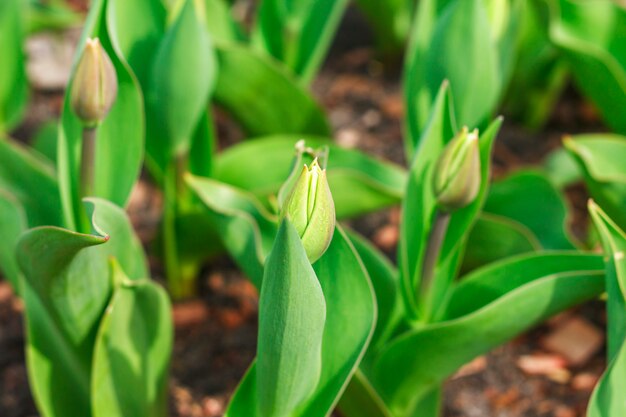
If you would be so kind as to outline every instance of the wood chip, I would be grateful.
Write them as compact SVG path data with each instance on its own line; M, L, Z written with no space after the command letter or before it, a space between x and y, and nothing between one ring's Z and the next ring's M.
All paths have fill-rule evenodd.
M584 319L576 316L563 323L541 340L540 344L544 349L558 354L564 357L571 366L580 366L585 364L604 345L604 332L591 323Z

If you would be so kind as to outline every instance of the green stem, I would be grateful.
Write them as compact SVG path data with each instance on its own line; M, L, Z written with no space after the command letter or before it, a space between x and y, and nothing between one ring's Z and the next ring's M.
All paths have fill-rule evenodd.
M83 128L82 137L83 135L81 154L80 182L81 198L84 198L93 195L95 187L95 164L96 142L96 126Z
M95 162L97 125L83 128L82 135L80 169L79 200L94 195L95 187ZM88 215L81 204L79 204L77 218L78 224L75 226L84 233L91 233L91 221L88 217Z
M435 272L439 258L440 253L449 225L451 216L449 212L437 210L433 226L431 230L422 267L422 274L419 294L428 301L429 296L435 276ZM425 317L428 317L428 304L423 310Z
M191 297L196 294L195 281L195 276L186 271L179 257L178 246L177 219L188 205L188 191L184 182L184 175L187 165L187 159L185 155L177 156L166 172L164 183L163 241L165 269L169 289L173 299L182 299Z

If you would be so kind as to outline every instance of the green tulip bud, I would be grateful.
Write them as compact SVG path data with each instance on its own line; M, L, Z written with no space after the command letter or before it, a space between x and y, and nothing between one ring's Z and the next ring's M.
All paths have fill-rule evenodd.
M334 204L326 176L326 170L321 168L316 157L309 168L305 165L282 208L282 215L289 218L299 235L310 262L314 264L324 253L330 244L334 231L336 218Z
M110 110L117 96L118 84L114 65L98 39L87 39L84 50L80 59L71 86L70 104L73 111L87 127L93 127L103 120Z
M478 143L478 131L469 132L466 126L445 147L436 164L433 180L433 187L437 202L441 209L445 211L453 211L465 207L474 201L480 189L481 181L480 155Z

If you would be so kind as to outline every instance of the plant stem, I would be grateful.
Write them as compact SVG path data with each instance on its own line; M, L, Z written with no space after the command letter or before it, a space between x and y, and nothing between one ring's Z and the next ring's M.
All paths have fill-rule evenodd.
M420 288L420 294L427 297L432 285L434 279L435 271L443 242L447 232L451 216L449 212L445 212L437 209L433 226L430 232L430 236L428 242L422 267L422 274Z
M180 259L178 248L178 231L177 222L181 214L188 206L188 194L183 177L187 167L187 155L178 155L172 163L166 173L164 183L163 243L164 259L168 286L173 299L182 299L191 297L196 293L193 269L190 276L190 271L186 270Z
M95 163L96 141L96 126L91 127L84 127L82 134L83 140L82 140L80 177L80 185L81 199L93 195L95 184Z

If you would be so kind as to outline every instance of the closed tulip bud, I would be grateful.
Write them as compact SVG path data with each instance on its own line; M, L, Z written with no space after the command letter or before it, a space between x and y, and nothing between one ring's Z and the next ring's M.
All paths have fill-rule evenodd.
M299 235L310 262L313 263L319 259L327 249L333 236L335 225L335 211L334 204L326 176L326 170L320 167L316 158L309 168L305 165L282 208L282 215L289 218Z
M118 86L116 73L112 62L98 39L87 39L85 47L77 67L71 86L70 104L73 111L87 127L93 127L103 120L110 110L117 96Z
M478 143L478 131L469 132L466 126L461 132L446 145L436 164L433 181L433 187L437 202L440 208L445 211L453 211L465 207L474 201L480 189L481 181L480 153Z

